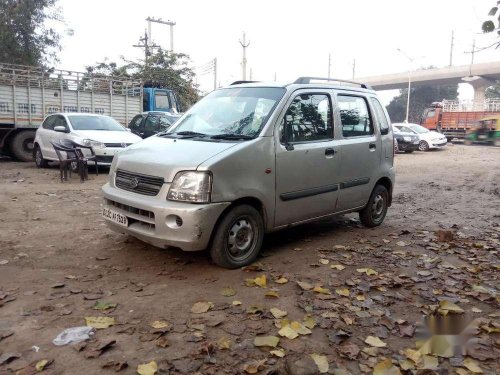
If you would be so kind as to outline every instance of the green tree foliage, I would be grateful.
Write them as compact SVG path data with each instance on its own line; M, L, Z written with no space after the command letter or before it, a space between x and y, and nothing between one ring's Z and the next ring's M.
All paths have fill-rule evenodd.
M124 76L142 80L146 86L161 88L168 88L172 89L179 95L183 109L187 108L196 102L199 98L196 84L195 83L195 73L189 65L190 60L188 55L181 53L172 53L159 49L148 57L147 63L143 60L131 61L123 60L124 64L120 65L114 62L103 62L87 67L87 72L96 75L105 75Z
M500 47L500 10L499 12L500 1L497 1L495 6L491 8L488 14L489 19L488 19L482 23L482 30L484 33L488 33L497 32L497 41L493 44L484 48L489 48L495 46L498 48Z
M500 98L500 81L495 81L497 82L493 85L487 88L485 93L485 97L489 99L494 98Z
M0 61L6 63L29 65L36 65L45 63L51 61L57 61L55 53L60 50L60 34L53 28L46 26L46 20L55 20L62 21L59 8L55 7L56 0L0 0Z
M411 88L410 100L409 121L411 123L419 123L424 109L430 106L434 102L441 101L444 99L452 100L458 98L458 84L454 85L432 86L417 86ZM405 120L406 116L406 109L408 89L401 89L399 95L393 98L387 107L388 112L392 122L401 122Z

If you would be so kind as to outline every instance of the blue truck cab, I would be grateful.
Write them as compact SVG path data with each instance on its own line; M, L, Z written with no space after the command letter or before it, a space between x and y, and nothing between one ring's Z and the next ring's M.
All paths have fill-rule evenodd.
M157 111L175 113L173 114L182 112L180 101L176 93L169 89L159 88L155 88L143 87L143 111Z

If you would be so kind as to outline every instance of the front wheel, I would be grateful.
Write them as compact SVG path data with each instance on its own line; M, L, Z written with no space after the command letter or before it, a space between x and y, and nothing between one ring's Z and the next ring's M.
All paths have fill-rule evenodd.
M428 151L429 149L429 144L425 141L420 141L419 144L419 150L422 151Z
M210 254L213 262L222 267L232 269L244 266L252 263L257 257L262 245L264 233L264 225L263 220L260 214L254 207L247 205L240 205L231 209L223 218L216 228L210 248Z
M27 131L22 131L15 135L11 143L10 147L11 151L17 159L24 162L28 162L33 160L34 143L35 135L34 131L25 130Z
M36 165L39 168L45 168L48 166L48 162L47 160L43 158L43 155L39 146L37 145L35 148L34 156Z
M373 190L367 205L362 209L359 213L360 220L363 225L369 228L379 226L383 221L386 215L388 208L389 198L389 194L386 188L381 185L377 185Z
M413 150L406 150L405 153L412 153L415 151Z

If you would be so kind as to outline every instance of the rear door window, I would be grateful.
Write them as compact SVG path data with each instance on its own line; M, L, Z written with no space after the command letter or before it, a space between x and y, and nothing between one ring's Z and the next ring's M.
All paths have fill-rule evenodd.
M374 110L377 121L380 129L379 129L381 133L384 133L384 131L388 131L389 127L390 127L389 122L381 104L380 103L377 98L371 98L371 100Z
M347 138L350 137L369 136L374 134L374 129L373 124L368 107L368 103L364 97L352 95L338 95L337 98L341 120L343 137Z

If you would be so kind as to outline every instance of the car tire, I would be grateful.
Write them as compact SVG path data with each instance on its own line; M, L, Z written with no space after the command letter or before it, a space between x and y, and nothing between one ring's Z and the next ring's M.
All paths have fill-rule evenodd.
M399 146L397 141L395 141L394 144L394 152L396 155L399 151Z
M388 209L389 201L389 194L387 190L384 186L380 185L376 185L372 192L372 193L367 204L359 213L360 220L363 225L370 228L378 226L382 223L386 215Z
M451 137L447 137L447 142L450 143L452 142L453 138Z
M415 151L413 150L406 150L405 153L412 153Z
M35 131L22 131L16 134L12 140L10 149L14 156L19 160L24 162L28 162L33 160L33 154L34 150L33 147L35 136Z
M44 160L42 152L38 145L35 145L34 155L35 163L38 168L45 168L48 166L48 162L45 158Z
M259 212L253 207L249 205L238 205L229 210L219 222L215 230L210 247L210 255L214 263L222 267L230 269L238 268L252 263L257 257L260 251L262 245L264 233L264 222Z
M419 150L422 151L428 151L429 149L429 144L425 141L420 141L419 144Z

